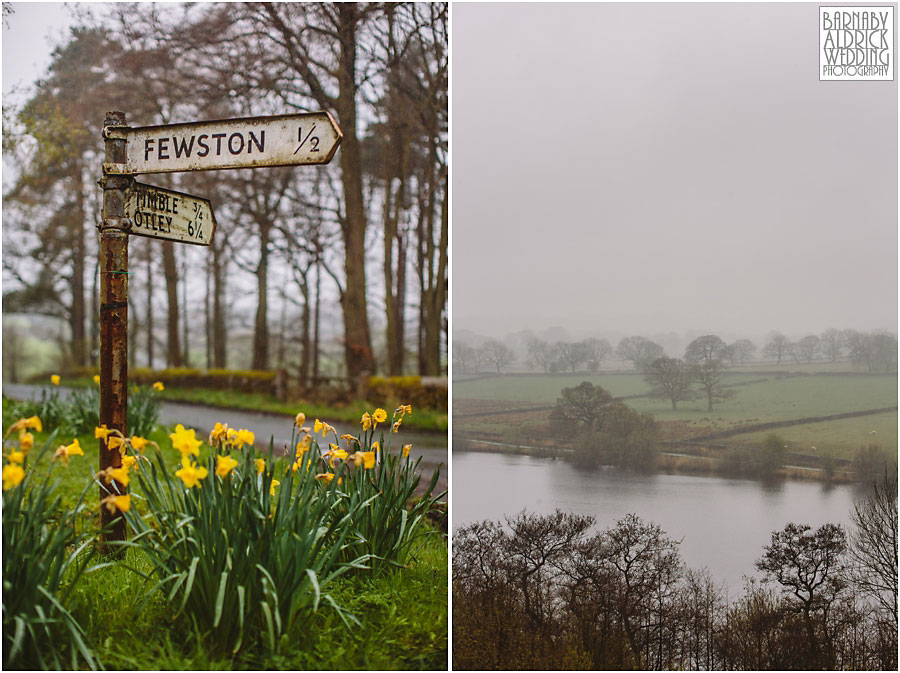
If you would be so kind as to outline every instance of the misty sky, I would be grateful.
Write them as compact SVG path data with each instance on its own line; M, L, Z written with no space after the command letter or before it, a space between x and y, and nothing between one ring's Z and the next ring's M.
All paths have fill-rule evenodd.
M794 338L829 328L897 329L897 82L818 82L818 4L467 4L452 7L452 326L498 337L516 330L561 325L575 333L711 332L756 335L777 329Z

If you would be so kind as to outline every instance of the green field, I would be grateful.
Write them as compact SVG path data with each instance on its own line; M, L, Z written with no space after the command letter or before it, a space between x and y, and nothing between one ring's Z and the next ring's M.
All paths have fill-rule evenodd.
M897 405L897 376L844 373L837 375L775 375L771 367L765 371L726 371L723 381L734 394L731 399L715 404L714 411L708 412L705 398L679 402L674 412L668 400L643 397L628 399L627 404L639 412L652 414L656 420L664 423L664 438L673 438L677 428L678 438L716 433L746 426L886 408ZM505 401L511 408L554 404L562 388L575 386L585 380L602 387L615 396L645 395L651 387L640 374L612 373L593 376L514 375L454 382L453 400ZM896 410L875 415L800 424L773 430L799 451L830 451L836 456L849 458L858 447L869 443L896 450L898 435ZM517 428L541 427L536 413L529 418L502 416L459 417L454 427L458 431L508 433ZM758 442L773 429L729 437L722 442ZM468 412L475 405L469 402L464 406Z

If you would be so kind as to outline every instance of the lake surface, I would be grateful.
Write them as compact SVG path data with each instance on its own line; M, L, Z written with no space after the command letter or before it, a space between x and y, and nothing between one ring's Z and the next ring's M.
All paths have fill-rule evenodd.
M742 592L743 576L757 576L753 564L770 541L771 533L791 521L817 527L827 522L839 523L848 529L855 488L850 486L830 486L816 482L786 481L768 484L752 480L665 474L634 474L610 469L580 470L565 461L506 454L453 451L451 511L453 529L482 519L500 520L528 508L529 512L548 513L556 509L595 516L599 529L611 527L627 513L635 513L643 519L657 523L674 540L682 539L680 550L687 567L707 567L715 581L726 583L730 597Z

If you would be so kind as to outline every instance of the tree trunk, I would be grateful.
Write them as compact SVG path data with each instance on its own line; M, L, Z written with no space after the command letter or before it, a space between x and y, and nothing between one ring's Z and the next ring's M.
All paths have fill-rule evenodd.
M447 281L447 241L449 230L449 196L446 172L444 178L444 192L441 210L440 223L440 237L437 248L438 259L436 268L432 277L430 286L425 295L425 332L424 347L425 353L423 374L427 376L436 376L441 373L440 358L440 345L442 329L442 314L446 303ZM434 246L433 241L428 243L432 251L429 260L433 255Z
M85 229L84 225L85 215L84 192L81 162L75 162L72 175L75 204L71 222L72 264L72 275L71 284L72 300L70 316L70 325L72 337L71 347L72 359L73 364L80 367L86 364L85 299L84 275L85 271Z
M255 323L251 369L258 370L266 370L269 366L269 335L267 321L267 284L268 258L269 252L268 247L271 223L267 222L260 224L259 230L260 240L260 260L256 271L258 295L258 304L255 319Z
M152 255L148 254L146 264L146 290L147 294L146 301L146 339L147 347L148 367L152 370L154 367L154 347L153 324L153 313L152 309L153 295L153 288ZM149 250L149 246L145 246L145 249Z
M167 329L167 357L166 361L168 367L182 367L181 350L179 340L179 318L177 288L178 283L177 270L174 251L174 244L170 241L163 241L162 246L162 254L164 275L166 284L168 302Z
M226 339L225 318L223 304L223 298L225 291L225 280L223 271L222 256L223 252L221 248L216 246L212 246L213 278L213 338L213 359L215 368L226 368Z
M345 253L345 289L340 301L343 308L345 357L348 378L354 379L364 372L374 373L375 368L366 309L365 262L365 239L366 221L362 183L362 164L360 146L356 130L357 122L356 95L357 91L356 70L357 26L359 19L359 7L354 3L338 3L337 10L339 21L338 31L340 44L339 71L339 92L335 105L344 137L340 152L341 173L345 203L345 215L342 225Z

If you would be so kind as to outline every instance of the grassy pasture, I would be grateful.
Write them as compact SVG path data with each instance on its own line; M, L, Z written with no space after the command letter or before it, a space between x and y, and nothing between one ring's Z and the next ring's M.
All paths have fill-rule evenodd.
M699 436L751 425L883 408L897 405L897 375L870 375L862 374L786 376L773 376L768 372L747 370L726 372L722 380L731 387L735 397L715 405L713 412L708 412L705 398L681 402L674 412L668 400L643 398L627 399L627 404L639 412L651 414L664 425L663 436L667 436L666 423L672 431L677 424L679 437ZM603 387L615 396L647 394L650 387L639 374L617 373L594 376L506 376L453 383L454 406L464 412L476 411L482 399L485 409L553 404L562 388L575 386L584 380ZM800 451L816 445L818 452L827 450L839 457L849 457L863 444L874 443L895 451L897 444L897 416L895 412L780 428L774 430ZM529 417L512 415L459 418L455 426L457 430L502 433L516 428L540 426L547 412L536 412ZM731 437L723 442L759 442L770 430Z
M851 459L859 447L868 444L875 444L887 449L896 449L898 440L898 415L896 411L881 414L780 428L773 430L790 445L792 451L814 455L832 455L833 457ZM750 444L760 443L770 431L737 435L727 438L728 442L744 442Z

